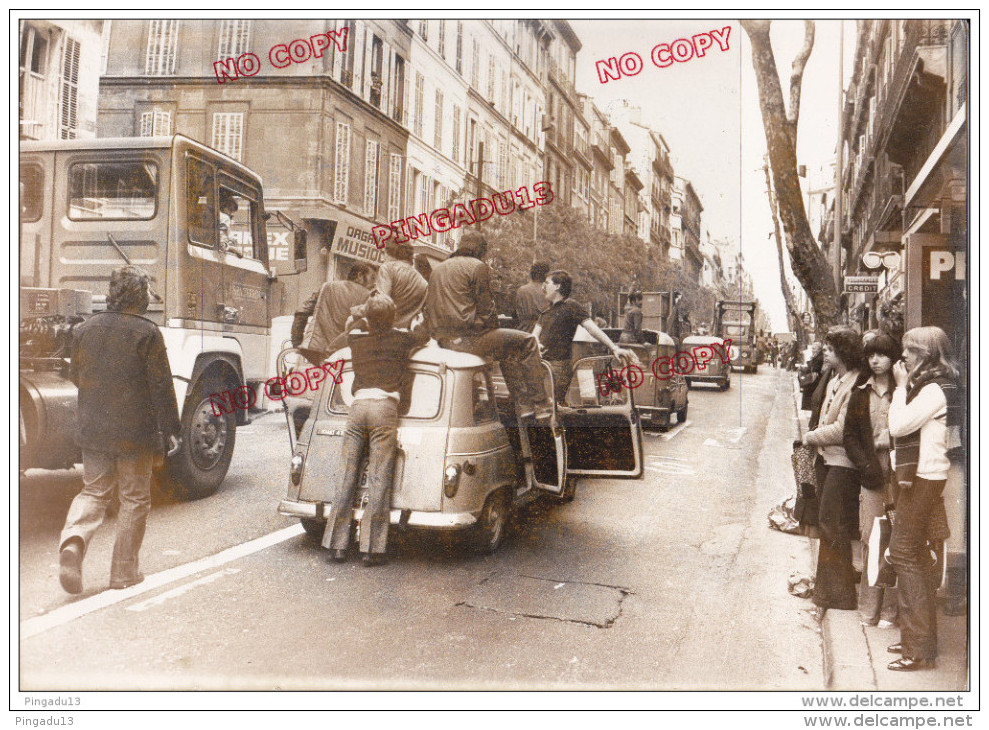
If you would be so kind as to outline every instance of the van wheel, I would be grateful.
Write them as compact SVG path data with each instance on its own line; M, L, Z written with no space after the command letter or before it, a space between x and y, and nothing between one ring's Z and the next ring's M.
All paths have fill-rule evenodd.
M577 478L573 476L567 476L565 482L563 490L559 496L559 501L565 503L573 502L576 496L577 490Z
M488 495L477 523L473 528L472 545L474 550L483 554L491 554L497 551L505 539L511 520L511 507L509 499L509 493L504 489L500 489Z
M308 536L318 541L321 541L327 522L317 518L300 518L301 524Z
M233 412L221 412L219 416L215 415L209 399L209 393L199 382L189 395L182 419L182 446L179 452L168 460L163 486L167 492L178 499L189 500L204 498L216 492L226 475L232 458L236 435L236 418Z
M682 424L686 421L689 403L690 402L685 402L683 408L677 411L677 420L678 424Z

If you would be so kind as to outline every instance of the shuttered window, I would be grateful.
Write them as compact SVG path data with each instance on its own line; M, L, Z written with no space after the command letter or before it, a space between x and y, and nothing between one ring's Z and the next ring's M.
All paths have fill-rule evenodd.
M171 129L171 116L170 111L158 110L142 112L140 126L140 137L163 136L168 136L172 134Z
M389 187L388 220L393 221L398 219L400 215L401 205L401 182L402 156L397 154L390 154Z
M217 60L223 60L229 58L236 58L250 51L251 20L222 20L220 26Z
M472 52L471 75L471 84L475 89L479 90L479 68L480 64L479 47L478 42L476 38L472 38Z
M351 131L350 125L343 122L338 122L336 128L336 144L334 186L334 203L346 203L348 195Z
M435 98L435 116L434 139L434 147L438 152L442 152L443 111L443 103L444 99L443 92L437 88Z
M455 68L458 74L462 75L463 71L463 21L457 21L457 30L455 58Z
M149 25L149 35L146 55L145 74L154 76L171 75L175 73L175 66L179 20L150 20Z
M453 162L460 164L460 157L461 137L460 133L461 121L461 107L454 105L452 117L452 153L451 155Z
M77 137L78 117L78 90L80 55L81 47L79 42L67 36L64 43L61 70L59 139L73 139Z
M379 145L378 141L368 139L366 143L365 166L364 203L365 213L369 216L374 217L377 211L378 193L378 161Z
M414 112L415 116L414 123L414 133L421 138L423 134L424 90L424 78L422 74L417 72L416 75L415 98L415 103Z
M238 161L242 161L243 125L244 114L239 112L213 113L213 122L211 146L221 152Z

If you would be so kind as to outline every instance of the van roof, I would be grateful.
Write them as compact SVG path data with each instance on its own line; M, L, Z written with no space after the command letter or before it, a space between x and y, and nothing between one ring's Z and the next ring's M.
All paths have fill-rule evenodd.
M449 368L458 369L465 369L481 367L488 363L485 359L468 353L464 353L439 347L435 340L431 340L426 346L414 352L410 358L413 363L435 365L442 364ZM333 361L342 357L348 361L352 358L350 348L346 347L335 352L327 359Z
M196 149L207 150L214 154L227 158L228 163L254 178L260 179L259 175L242 163L203 143L181 134L168 136L142 137L103 137L80 139L30 141L20 142L20 153L90 150L168 149L178 144L182 144Z
M723 338L715 336L691 335L683 339L683 343L696 344L723 344Z

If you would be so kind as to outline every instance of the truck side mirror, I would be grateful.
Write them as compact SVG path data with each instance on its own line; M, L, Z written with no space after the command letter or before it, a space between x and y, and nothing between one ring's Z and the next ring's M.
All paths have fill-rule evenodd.
M294 252L293 256L295 264L295 269L297 273L301 273L306 272L308 267L307 252L307 232L299 228L295 228L293 236L293 248Z

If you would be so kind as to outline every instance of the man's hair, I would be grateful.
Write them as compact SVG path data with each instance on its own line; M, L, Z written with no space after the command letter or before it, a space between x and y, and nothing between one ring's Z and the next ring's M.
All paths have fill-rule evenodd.
M369 333L378 334L391 329L395 321L396 309L394 302L390 297L382 294L374 294L367 301L365 305L365 318L368 323Z
M347 276L347 280L353 282L358 282L363 279L366 280L372 274L372 270L369 265L362 262L359 262L353 265Z
M630 293L628 298L629 302L637 302L641 305L643 300L643 296L642 292L638 291L634 291Z
M385 243L385 253L392 258L412 264L414 260L414 249L407 243L399 243L392 241Z
M546 278L550 270L550 266L545 262L535 262L530 269L530 277L532 281L539 282L543 282Z
M122 311L134 309L146 311L149 302L148 289L150 278L147 273L137 267L128 265L115 269L111 275L107 300L107 308L111 311Z
M564 299L569 297L572 291L573 280L570 274L564 270L556 270L549 274L549 279L555 284L559 286L559 290L561 295Z
M463 236L456 250L450 257L464 256L471 257L482 260L486 254L487 248L487 241L483 236L475 232L466 232Z
M851 370L859 369L863 363L861 337L852 327L838 325L831 328L827 333L824 339L825 344L829 345L835 352L847 369Z

